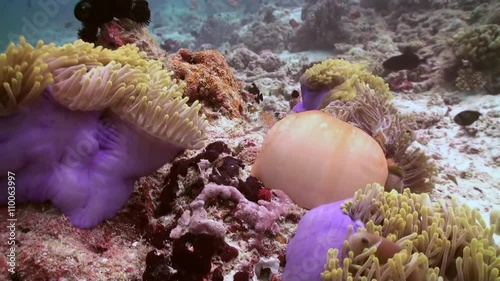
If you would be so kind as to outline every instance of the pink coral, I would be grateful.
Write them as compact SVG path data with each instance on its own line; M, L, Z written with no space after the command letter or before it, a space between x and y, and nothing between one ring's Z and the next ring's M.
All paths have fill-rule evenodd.
M413 89L413 84L411 81L404 79L395 79L389 83L390 89L394 91L405 91Z
M101 30L101 35L99 39L102 43L105 42L108 44L110 44L116 48L120 47L126 44L132 42L125 42L123 38L123 34L124 29L119 23L115 21L112 21L105 25L104 26L102 32Z
M172 230L170 237L174 239L179 239L184 233L201 234L208 234L217 237L224 237L226 233L226 229L223 224L214 220L208 218L208 213L205 208L205 204L213 198L219 197L226 200L230 200L237 203L236 209L234 216L258 232L262 233L268 231L275 235L279 232L279 227L276 222L280 217L288 211L287 207L291 204L291 200L282 192L277 190L274 191L276 195L275 200L270 202L263 200L259 200L257 204L245 198L238 189L232 186L220 185L210 183L205 186L200 194L190 205L190 210L186 210L179 219L177 227Z

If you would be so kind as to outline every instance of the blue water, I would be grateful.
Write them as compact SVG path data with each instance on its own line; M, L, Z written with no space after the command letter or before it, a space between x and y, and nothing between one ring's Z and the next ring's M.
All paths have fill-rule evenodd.
M28 41L35 45L38 40L42 40L48 43L53 42L57 44L71 42L77 39L77 31L80 26L80 22L76 20L73 14L73 10L78 0L0 0L0 10L2 13L0 20L0 50L3 51L11 41L17 42L20 35L25 36ZM155 13L163 8L168 7L169 12L188 11L189 0L172 1L150 0L149 4L152 11L152 17L157 20L161 14ZM197 8L203 9L204 1L199 1L201 5Z
M0 3L0 8L4 16L0 20L0 46L2 50L7 46L10 41L17 41L20 35L24 35L31 43L35 43L39 40L45 40L50 39L42 37L53 29L54 33L63 28L66 23L70 23L73 27L74 39L77 37L76 32L79 22L73 17L73 9L78 0L19 0L15 1L11 0L2 0Z

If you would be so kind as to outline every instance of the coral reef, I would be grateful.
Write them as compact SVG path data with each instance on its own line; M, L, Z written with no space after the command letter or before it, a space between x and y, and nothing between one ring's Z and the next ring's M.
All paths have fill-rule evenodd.
M498 57L500 53L500 30L499 25L493 24L486 24L462 29L446 42L450 45L455 56L455 64L446 69L448 76L448 80L453 80L456 87L461 90L468 91L475 91L485 89L493 93L498 86L495 81L495 76L500 70L500 61Z
M334 101L324 108L324 111L361 129L375 139L381 146L387 159L389 174L385 186L387 190L395 189L401 192L408 187L413 193L429 192L434 186L433 178L436 172L435 168L428 157L420 150L409 148L415 139L413 129L415 121L409 116L403 116L398 111L389 101L387 97L379 95L366 84L359 83L356 87L357 97L355 100L346 102Z
M402 92L411 91L414 87L413 82L410 81L403 76L397 76L397 78L393 78L389 80L389 88L393 91L398 92Z
M279 227L276 220L287 211L285 206L289 205L287 198L283 193L278 193L279 196L275 196L276 200L268 204L264 198L271 199L267 196L262 199L257 196L254 200L263 200L258 205L248 199L235 187L231 186L219 185L210 183L204 186L201 192L190 205L190 210L186 210L181 216L179 220L176 228L172 230L170 237L176 239L180 238L180 236L186 233L199 234L207 234L211 236L222 238L226 235L225 226L218 222L208 219L208 214L204 207L208 201L217 197L234 202L236 204L234 217L261 233L268 231L273 235L279 234ZM259 216L259 220L254 219Z
M450 51L445 39L452 37L460 28L467 26L465 21L467 14L462 11L447 9L436 9L425 13L409 10L404 12L394 11L386 18L388 26L392 28L394 32L394 42L401 51L407 48L412 48L419 57L426 59L426 63L419 65L416 69L410 70L405 70L387 75L381 74L389 84L398 84L404 81L408 81L412 83L411 92L417 93L427 91L437 85L441 84L444 70L450 65L455 64L455 57Z
M458 204L453 198L450 204L442 200L433 204L427 194L414 195L407 189L401 194L394 192L386 193L380 185L369 185L363 190L358 191L351 201L346 201L342 207L343 211L354 220L358 220L365 224L365 228L359 228L358 232L366 232L385 237L401 246L402 250L384 263L376 257L377 247L371 247L355 256L347 238L343 247L329 250L325 270L321 276L323 280L360 280L374 278L378 280L391 280L403 278L410 280L495 280L500 277L499 267L500 263L500 250L493 240L493 229L487 228L477 210L472 210L465 205Z
M354 47L358 49L363 48L367 50L367 46L373 44L381 39L381 34L377 32L386 25L385 21L372 10L363 8L351 1L327 0L319 1L307 1L302 11L301 19L302 23L291 22L291 26L296 26L296 32L290 43L290 49L295 52L299 51L316 50L335 51L335 54L341 54ZM385 48L390 48L390 45L384 45Z
M467 22L472 25L476 23L481 24L495 24L500 25L500 3L490 2L492 3L485 3L475 6L473 11L469 15Z
M205 106L202 110L209 115L214 115L208 111L210 107L217 111L221 110L230 117L239 117L244 111L244 101L241 92L243 87L235 77L224 58L219 52L212 50L193 52L187 49L182 49L175 53L168 56L151 36L145 28L129 20L124 19L120 21L113 21L105 25L97 42L104 46L116 47L125 44L133 44L138 47L141 51L146 53L147 58L161 59L165 68L174 71L173 78L184 81L187 85L184 94L190 98L189 102L193 102L197 100L201 101Z
M17 182L16 199L18 203L50 201L68 217L72 223L80 227L92 227L104 220L113 217L127 201L138 178L155 171L186 148L202 148L205 144L204 129L206 125L204 118L198 115L200 105L196 102L191 106L186 106L187 98L182 97L183 84L171 79L170 73L162 69L161 62L148 59L133 46L127 45L115 51L101 48L79 41L59 47L39 43L34 48L22 38L19 45L11 44L5 53L0 56L1 81L4 86L0 94L2 103L0 139L2 143L0 169L4 175L9 171L15 173ZM1 192L1 204L7 204L7 188ZM7 187L7 176L1 176L0 180Z
M392 97L388 86L383 79L367 72L362 64L351 63L347 61L338 59L329 59L317 64L306 70L300 78L302 101L293 108L298 112L315 109L321 109L336 100L345 101L356 99L356 83L366 83L379 95L387 97Z
M62 146L64 168L97 174L86 168L95 163L121 162L102 168L103 179L141 168L149 174L136 181L129 199L115 216L89 230L76 227L51 203L16 204L16 232L0 232L0 239L10 242L15 235L15 252L6 243L0 244L0 253L15 253L15 273L0 269L0 280L24 281L81 280L205 281L320 281L322 277L338 280L363 280L454 281L499 279L494 269L484 278L479 268L471 270L466 261L491 262L488 268L499 268L497 247L491 249L491 232L498 231L498 214L500 151L496 142L500 136L499 68L482 69L455 55L447 41L460 31L499 23L499 2L483 0L316 0L149 1L152 22L148 27L127 17L109 18L96 29L96 49L83 44L84 56L47 46L27 52L15 50L16 56L25 62L9 65L7 56L0 55L0 82L0 112L0 164L39 155L49 169L53 156L44 154L45 147ZM307 211L292 202L294 198L306 199L319 182L317 175L289 198L268 181L262 182L251 173L265 149L266 134L297 113L291 111L301 100L299 78L308 68L329 58L341 59L388 84L379 87L350 73L343 78L345 88L335 89L353 97L324 99L331 87L302 92L305 102L365 132L385 162L384 173L388 174L383 188L377 185L375 198L359 199L351 213L376 214L356 219L345 213L353 204L350 200L323 205ZM179 102L194 106L197 99L203 99L200 110L210 117L204 128L208 146L184 150L155 144L147 128L164 117L137 119L127 117L127 107L136 101L134 110L146 109L139 98L158 92L158 86L181 95ZM361 158L353 165L339 160L355 143L344 149L329 139L326 151L343 150L333 156L313 154L318 138L308 134L292 149L289 137L270 149L289 160L282 165L275 156L266 172L277 178L285 167L300 166L298 171L284 174L284 192L296 185L291 179L328 168L329 161L340 163L334 174L339 178L357 173L373 161ZM16 29L28 29L27 39L42 38L59 46L74 40L79 23L52 14L41 3L31 1L38 11L50 14L49 25L35 30L27 26L3 25L11 41ZM388 73L382 62L408 48L427 61L415 68ZM17 116L25 116L28 125L18 126L15 140L24 151L20 152L3 138L15 125L3 126ZM481 224L472 226L479 243L462 233L477 219L478 213L489 214L490 230L486 235ZM458 112L480 113L480 119L465 127L453 122ZM101 116L97 130L84 117L92 112ZM99 5L137 3L142 1L103 0ZM398 193L412 194L400 204L381 197L399 198ZM295 124L282 133L294 134L308 129ZM165 165L153 172L148 165L160 158ZM425 206L431 206L425 223L438 222L423 231ZM463 212L451 196L477 211ZM1 255L0 268L8 268L12 257ZM91 162L96 146L105 159ZM314 158L305 170L296 159ZM330 69L332 81L339 77L339 66ZM0 219L6 221L7 206L1 206ZM102 186L80 182L91 190ZM111 206L123 192L105 202ZM34 162L29 162L18 170L19 174ZM194 52L218 48L218 52ZM500 236L493 236L498 246ZM24 179L16 184L26 186Z
M236 31L236 27L234 24L227 21L222 18L208 17L203 23L200 30L195 34L195 46L198 47L202 46L204 44L208 44L212 45L216 48L226 42L231 41L236 42L238 37Z
M381 1L373 0L361 0L360 3L361 6L367 8L373 8L377 11L389 11L391 12L397 10L402 10L425 9L430 9L432 2L437 4L442 1L422 0L424 1L414 0L379 0ZM433 5L436 7L437 5Z
M469 61L476 70L488 70L495 69L500 64L500 25L483 25L476 27L471 27L457 33L449 42L453 49L455 55L459 58Z
M233 51L228 59L228 64L235 69L253 76L267 72L272 72L276 71L280 68L285 65L285 62L280 59L275 53L267 51L262 52L258 54L244 47L238 47Z
M494 3L494 2L486 0L476 0L478 1L470 0L459 0L455 1L449 1L455 4L458 8L466 11L470 11L482 4L490 2Z
M188 46L182 42L181 42L171 38L167 38L161 42L160 47L163 50L168 53L174 53L181 49L181 48L185 48Z
M245 107L245 102L241 93L243 87L238 81L222 55L218 52L214 50L210 50L197 52L193 52L187 49L181 49L177 53L170 56L170 67L174 72L174 78L187 82L185 93L192 101L199 100L205 105L204 109L208 116L213 115L208 112L208 108L212 108L216 111L222 110L222 113L232 118L239 117L243 114Z
M333 0L325 0L317 1L309 0L305 1L305 5L302 10L301 18L303 22L297 30L292 42L292 50L297 51L312 49L333 49L335 43L349 42L351 34L344 29L342 17L347 14L348 10L345 3L343 1Z
M236 70L241 71L245 70L249 68L250 63L253 63L259 59L259 55L251 50L247 48L242 46L237 48L232 51L227 61L230 66Z
M418 10L424 10L434 8L444 8L450 6L450 0L382 0L378 1L370 0L360 0L360 6L368 8L373 8L378 11L383 11L385 10L391 12L399 12L403 13L407 11Z
M303 211L291 202L289 198L282 192L265 188L258 180L251 176L242 181L242 161L231 156L232 152L225 143L218 141L208 145L205 150L190 158L180 159L174 162L166 178L156 211L157 222L159 231L154 235L154 244L158 249L149 253L146 262L146 269L143 276L144 280L199 280L203 277L207 280L221 280L222 276L233 275L236 281L241 276L247 276L247 280L262 271L263 263L267 260L283 260L286 243L283 237L295 229L295 224ZM161 225L171 214L175 214L175 224ZM193 269L192 260L197 260L197 266ZM237 267L238 264L246 264L242 267ZM165 279L157 279L161 276Z
M259 52L265 50L269 50L273 52L281 52L288 49L288 43L292 37L293 31L290 25L283 23L279 22L275 22L267 24L261 22L257 22L251 27L249 31L244 34L241 39L244 44L250 49L255 52Z

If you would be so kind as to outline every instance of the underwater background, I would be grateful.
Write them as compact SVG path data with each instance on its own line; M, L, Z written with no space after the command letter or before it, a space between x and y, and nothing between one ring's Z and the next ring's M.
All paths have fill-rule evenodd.
M500 0L126 0L4 0L0 2L0 50L0 147L0 227L9 231L0 231L0 280L23 280L318 281L335 280L500 281Z
M35 44L39 40L60 44L74 41L78 37L74 30L80 28L80 23L73 14L77 0L70 0L38 1L33 0L19 1L7 0L0 3L1 10L9 12L1 19L1 30L0 45L3 49L12 41L16 41L21 34L31 43ZM201 26L201 21L208 17L226 18L231 21L239 21L243 16L257 13L266 1L258 0L256 1L240 1L233 4L223 1L150 1L149 5L153 15L153 25L148 27L150 31L161 30L164 37L173 35L183 39L193 36L187 32L191 27L194 31ZM171 27L180 24L186 25L184 33ZM297 4L301 1L290 1Z

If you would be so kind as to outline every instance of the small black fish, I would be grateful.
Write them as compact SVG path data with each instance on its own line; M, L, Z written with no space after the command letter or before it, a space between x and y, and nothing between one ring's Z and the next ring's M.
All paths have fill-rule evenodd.
M257 103L261 103L259 102L263 101L263 96L259 89L258 88L255 83L252 83L251 87L248 90L248 92L255 96L255 100Z
M99 33L99 29L102 25L111 21L115 18L127 18L140 24L145 26L149 25L151 18L151 14L147 0L128 0L124 1L118 0L79 0L74 9L74 17L82 23L82 27L79 29L78 34L79 38L87 42L95 42Z
M477 111L466 110L457 114L453 119L453 121L457 124L461 126L468 126L474 123L482 115L481 113Z
M414 69L423 63L426 63L426 58L421 58L413 52L413 51L410 47L406 47L401 55L394 56L384 61L382 65L387 70L393 71L408 70Z

